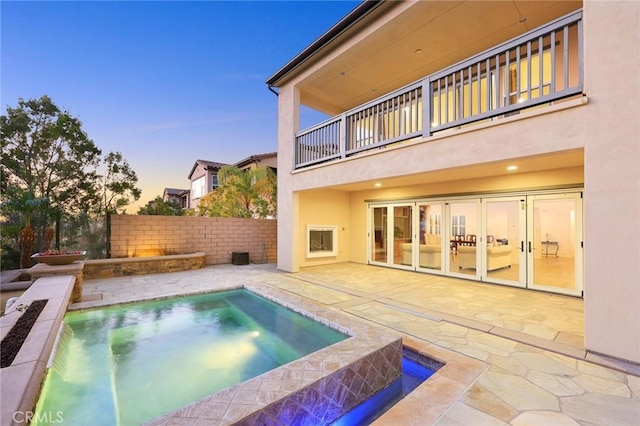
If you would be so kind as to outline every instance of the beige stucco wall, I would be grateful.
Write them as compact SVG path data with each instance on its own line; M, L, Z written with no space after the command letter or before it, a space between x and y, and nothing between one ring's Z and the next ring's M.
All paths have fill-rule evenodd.
M259 166L276 168L277 170L278 165L277 156L272 156L274 157L268 157L260 160L258 164Z
M607 2L587 1L584 6L585 92L594 100L584 112L585 175L586 195L584 205L585 229L585 342L587 349L640 362L640 134L640 2Z
M293 161L287 161L281 159L293 159L293 141L294 135L299 129L299 91L292 85L287 85L280 89L278 97L278 155L280 159L278 171L278 217L281 218L278 228L278 269L296 273L299 269L299 252L300 248L299 240L298 194L294 190L294 180L291 175L293 165Z
M276 262L277 258L277 220L262 219L220 218L179 216L117 215L111 215L111 257L154 256L165 254L184 254L198 252L206 252L206 264L220 264L231 263L231 252L248 251L251 262Z
M365 181L371 181L421 172L448 170L452 173L449 182L417 188L396 190L349 194L349 260L366 261L366 209L361 207L364 199L396 196L421 195L472 191L474 186L481 186L483 191L504 188L504 182L484 179L478 182L458 181L455 171L461 167L577 150L584 152L584 169L542 173L537 176L509 176L511 186L527 185L517 180L532 178L538 183L532 187L569 183L581 176L585 189L584 207L585 275L585 346L589 350L640 363L640 225L640 101L640 49L640 2L597 2L585 1L584 6L584 100L571 103L569 108L562 109L560 105L546 109L544 115L511 117L489 125L437 136L423 142L406 144L394 149L380 150L347 160L298 172L291 173L293 138L298 126L297 90L291 80L280 87L278 145L280 162L279 177L279 269L295 272L300 268L300 215L304 191Z
M202 164L197 164L191 176L189 185L190 193L190 202L189 206L192 208L196 208L198 204L200 197L194 198L194 194L191 186L192 182L202 177L202 176L206 176L205 183L205 192L206 194L211 186L210 178L206 170L205 166L201 165Z
M329 190L317 190L299 193L299 219L298 228L300 249L297 254L299 258L298 262L300 267L319 265L346 261L350 260L350 230L351 226L350 215L349 194L343 191ZM311 258L306 258L307 230L307 225L322 225L337 226L338 248L338 255L333 257Z

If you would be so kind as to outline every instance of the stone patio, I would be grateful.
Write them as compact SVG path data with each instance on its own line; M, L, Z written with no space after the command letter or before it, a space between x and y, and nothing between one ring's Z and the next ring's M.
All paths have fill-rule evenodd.
M278 272L274 265L217 265L194 271L85 281L83 302L72 305L72 309L204 291L226 283L262 285L283 290L387 328L401 335L414 346L483 363L486 368L461 392L447 392L447 379L440 378L429 385L439 387L442 395L436 400L427 399L419 393L411 394L379 420L378 424L422 425L426 423L442 425L482 424L493 425L638 425L640 417L640 366L608 359L587 353L582 345L583 333L583 303L580 299L455 279L357 264L344 264L307 268L296 274ZM438 407L437 415L424 417L411 408L411 400L423 405L433 404Z

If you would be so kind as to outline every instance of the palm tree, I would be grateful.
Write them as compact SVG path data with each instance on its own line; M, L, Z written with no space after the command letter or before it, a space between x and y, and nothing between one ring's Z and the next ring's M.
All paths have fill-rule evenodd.
M275 199L276 178L274 172L268 167L257 167L249 169L240 169L234 166L223 166L218 173L219 188L209 194L199 208L201 215L246 218L258 218L275 217Z
M31 225L32 214L37 211L41 211L46 216L48 215L49 201L47 198L38 198L34 197L32 189L24 190L14 187L5 195L9 196L9 200L1 204L2 211L14 212L22 215L24 225L18 236L18 244L20 255L20 268L26 268L30 266L30 257L33 253L35 245L35 233Z

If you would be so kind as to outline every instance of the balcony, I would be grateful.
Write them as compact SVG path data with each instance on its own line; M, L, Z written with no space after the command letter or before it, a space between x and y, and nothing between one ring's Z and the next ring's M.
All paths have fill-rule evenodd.
M400 89L297 133L295 137L294 168L299 169L356 155L362 152L386 147L410 139L425 140L437 133L482 122L497 120L517 114L526 109L548 105L583 92L582 24L582 11L577 11L450 67L430 75Z

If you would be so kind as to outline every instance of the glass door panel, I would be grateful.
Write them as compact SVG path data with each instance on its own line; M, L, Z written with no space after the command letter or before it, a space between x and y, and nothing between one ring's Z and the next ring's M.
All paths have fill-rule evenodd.
M525 197L518 198L499 198L483 200L483 217L484 223L483 242L483 277L485 281L521 287L526 287L526 257L524 251L526 236L526 206Z
M393 265L399 265L413 267L413 250L412 237L413 233L412 228L413 219L412 214L412 206L406 205L404 206L393 206L393 221L392 225L393 233Z
M480 204L478 200L462 200L447 203L447 216L449 248L447 259L447 270L449 274L466 276L467 277L479 277L479 268L480 257L476 250L476 245L480 228L479 218L480 214L479 209Z
M418 242L418 269L425 269L429 271L442 271L443 247L443 239L444 227L442 222L443 218L443 203L431 203L429 204L418 204L419 225L417 238Z
M370 240L371 244L371 256L370 261L376 263L388 263L389 249L388 233L387 230L388 223L387 206L381 207L371 207L371 236Z
M528 197L528 234L527 253L529 266L528 277L529 288L537 289L572 295L582 295L582 200L579 193L532 196Z

